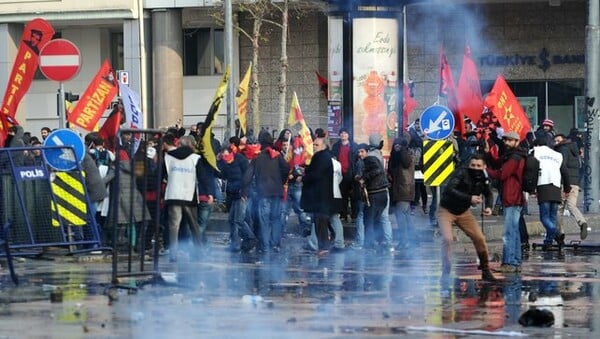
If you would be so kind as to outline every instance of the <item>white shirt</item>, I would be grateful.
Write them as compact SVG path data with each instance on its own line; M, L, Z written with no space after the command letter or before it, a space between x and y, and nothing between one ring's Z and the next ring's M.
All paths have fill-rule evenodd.
M553 150L547 146L534 146L534 156L540 163L540 173L537 186L551 184L559 188L561 187L561 174L560 170L563 160L562 154Z

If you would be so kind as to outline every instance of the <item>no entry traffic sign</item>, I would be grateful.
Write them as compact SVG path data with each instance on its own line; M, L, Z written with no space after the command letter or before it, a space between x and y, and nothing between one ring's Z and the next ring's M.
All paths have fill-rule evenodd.
M40 70L48 79L60 82L68 81L74 77L78 72L81 65L80 52L76 45L65 39L55 39L47 43L40 52Z

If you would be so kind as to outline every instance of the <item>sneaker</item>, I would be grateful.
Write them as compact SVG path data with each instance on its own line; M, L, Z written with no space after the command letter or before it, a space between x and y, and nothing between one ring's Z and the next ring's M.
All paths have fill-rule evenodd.
M499 280L495 277L494 276L490 270L486 268L482 270L482 280L488 281L491 282L495 282Z
M350 245L350 249L355 250L362 250L363 248L364 247L357 243L353 243Z
M329 251L327 250L319 250L317 253L318 256L321 257L327 256L329 253Z
M585 240L587 237L588 230L587 229L588 226L586 222L582 222L584 223L581 223L579 227L580 227L580 238L581 240Z
M280 253L281 249L280 251L280 247L276 246L275 245L272 249L273 252L276 253Z
M502 273L515 273L519 272L519 268L517 266L506 264L502 264L499 268L494 270L495 272Z
M563 233L561 233L555 236L555 240L557 243L559 247L563 247L565 244L565 234Z

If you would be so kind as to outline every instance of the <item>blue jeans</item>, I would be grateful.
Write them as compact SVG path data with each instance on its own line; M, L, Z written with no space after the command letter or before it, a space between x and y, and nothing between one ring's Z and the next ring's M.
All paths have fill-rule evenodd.
M376 242L387 242L387 245L391 245L391 226L388 213L389 209L389 200L387 190L369 195L370 206L365 206L364 216L365 232L365 246L370 248L374 246ZM387 236L389 236L389 242L387 237Z
M539 202L540 219L542 224L546 230L546 236L544 242L546 244L551 244L555 238L558 234L557 221L557 217L559 202Z
M339 249L343 249L345 248L343 231L343 226L340 218L340 214L336 213L330 216L329 221L330 225L333 230L335 234L334 245L334 247Z
M399 245L406 247L410 246L410 244L416 242L415 229L415 225L411 222L410 205L410 201L399 201L395 203L394 212L399 233Z
M239 248L241 244L241 239L256 239L254 234L248 225L245 220L246 212L246 202L240 198L235 199L231 199L231 206L230 206L228 219L230 227L230 232L231 246L235 248Z
M292 208L298 217L299 222L302 228L306 228L310 227L307 214L303 211L300 205L302 190L302 185L292 184L288 184L288 195L284 213L287 216Z
M388 246L392 246L393 240L393 236L391 224L389 216L389 210L390 202L389 195L386 191L387 196L387 200L386 205L382 213L376 221L377 224L381 227L382 235L382 241Z
M364 217L365 203L361 200L357 200L356 204L357 214L355 221L356 231L355 239L354 240L355 244L359 246L363 246L364 244L364 231L365 233Z
M519 228L519 221L521 214L522 206L510 206L508 207L504 207L504 221L503 244L503 256L502 263L516 266L520 266L522 258L520 233Z
M343 226L340 217L340 215L336 213L337 214L332 214L329 218L329 223L335 234L335 238L333 244L334 247L340 249L345 249L343 230ZM310 249L316 250L324 246L319 247L319 243L318 241L317 234L314 221L311 225L311 233L307 240L307 244ZM313 220L315 219L313 216ZM363 231L364 234L364 228Z
M212 213L212 205L205 202L200 202L198 205L198 216L197 218L199 226L201 241L205 246L208 242L206 236L206 232L209 220Z
M260 228L259 232L260 250L267 251L274 247L280 247L280 244L282 235L281 212L281 197L272 197L268 198L260 198L258 208L259 228Z

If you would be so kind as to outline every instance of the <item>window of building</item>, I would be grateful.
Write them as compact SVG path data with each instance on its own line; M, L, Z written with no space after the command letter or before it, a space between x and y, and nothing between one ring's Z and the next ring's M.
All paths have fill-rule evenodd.
M184 58L183 63L184 71L184 75L207 75L222 74L225 68L224 59L225 52L224 39L224 34L223 29L209 28L194 28L192 29L185 29L183 33L184 35Z
M124 70L124 41L123 32L110 32L110 47L111 45L110 54L110 58L111 64L114 70Z

